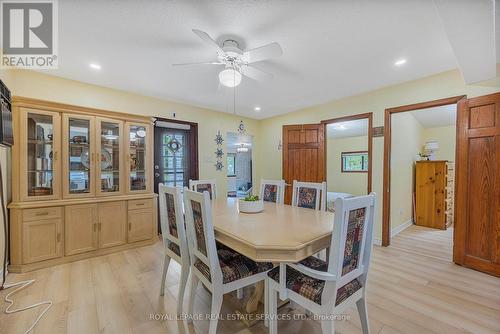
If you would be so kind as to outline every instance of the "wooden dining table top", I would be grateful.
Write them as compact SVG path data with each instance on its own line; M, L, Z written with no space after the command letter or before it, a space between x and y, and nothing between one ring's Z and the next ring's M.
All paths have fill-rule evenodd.
M334 221L334 213L327 211L320 211L287 205L279 205L269 202L264 202L264 210L259 213L243 213L238 211L238 198L224 198L211 201L212 205L212 214L216 240L257 262L298 262L330 246L331 237Z

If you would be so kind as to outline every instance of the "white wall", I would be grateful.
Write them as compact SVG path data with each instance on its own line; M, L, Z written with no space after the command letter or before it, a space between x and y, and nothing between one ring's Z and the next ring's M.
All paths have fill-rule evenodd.
M368 173L341 173L341 152L358 151L368 151L368 136L359 136L355 137L337 138L333 139L329 138L327 141L327 183L328 191L341 192L349 193L355 195L362 195L367 193Z
M436 160L442 160L455 161L456 134L456 126L455 125L451 126L431 128L424 128L422 136L422 146L424 146L426 141L433 140L437 140L439 144L440 148L435 154Z
M415 163L418 153L422 151L424 129L422 126L410 112L392 114L391 125L392 132L391 137L391 205L390 220L391 230L396 229L401 225L409 222L412 218L412 202L414 187Z

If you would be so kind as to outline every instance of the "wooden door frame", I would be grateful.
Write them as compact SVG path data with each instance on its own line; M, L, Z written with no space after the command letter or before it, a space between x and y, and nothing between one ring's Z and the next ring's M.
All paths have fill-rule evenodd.
M324 131L325 135L324 139L325 143L324 145L325 147L325 177L326 179L328 174L327 163L327 131L326 126L329 124L356 120L363 119L368 119L368 170L367 175L368 179L367 184L367 194L371 193L372 189L372 154L373 126L373 112L368 112L370 113L365 113L334 118L321 121L321 123L324 127Z
M465 94L457 96L413 104L389 108L385 109L384 122L384 154L383 177L383 206L382 229L382 246L390 246L390 182L391 177L390 173L391 153L391 118L392 114L436 107L453 104L458 104L459 101L467 98ZM458 124L456 124L456 128L458 129ZM457 150L455 148L455 156ZM457 135L456 142L458 139Z

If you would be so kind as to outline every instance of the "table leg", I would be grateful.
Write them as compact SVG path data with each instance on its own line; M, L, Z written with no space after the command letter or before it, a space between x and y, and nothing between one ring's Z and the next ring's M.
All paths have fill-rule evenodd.
M259 282L255 284L255 288L253 293L250 297L247 303L245 308L247 313L254 313L257 311L259 303L262 301L263 303L264 287L264 282Z

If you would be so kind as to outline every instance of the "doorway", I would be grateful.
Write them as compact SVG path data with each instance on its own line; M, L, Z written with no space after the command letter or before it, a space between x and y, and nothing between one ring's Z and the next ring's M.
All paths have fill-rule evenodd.
M240 198L252 193L253 183L253 176L252 178L253 168L252 164L253 162L252 156L253 140L252 136L228 132L226 138L227 161L226 162L227 184L227 196Z
M372 113L367 113L323 121L325 128L325 136L326 170L327 192L326 206L327 210L333 211L333 206L336 199L341 197L344 198L365 195L371 192L371 178L372 170L371 166L372 156Z
M449 105L456 105L460 100L465 99L465 96L458 96L437 100L392 108L390 108L385 110L384 133L384 171L383 175L384 179L383 184L383 209L382 232L382 246L390 246L391 230L390 218L391 208L391 161L392 139L391 121L394 114L403 113L411 111L433 108Z
M455 171L457 103L396 113L391 116L391 140L390 197L391 209L389 214L391 246L406 252L438 258L448 262L452 262L454 216Z
M190 179L198 180L198 124L189 122L157 118L154 125L154 191L158 194L158 184L162 183L169 186L181 187L187 187ZM160 222L158 218L158 231L161 231Z

